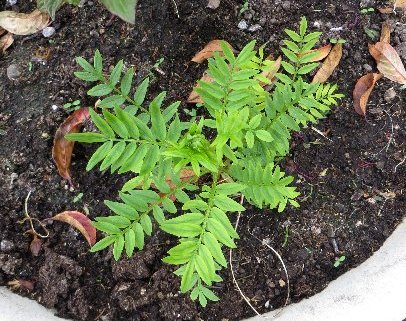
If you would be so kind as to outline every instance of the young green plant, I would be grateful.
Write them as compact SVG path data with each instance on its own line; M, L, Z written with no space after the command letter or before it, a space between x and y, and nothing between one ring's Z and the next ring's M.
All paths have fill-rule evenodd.
M259 208L270 208L282 213L288 204L298 208L296 199L299 194L292 184L294 177L285 175L278 162L289 153L291 133L323 118L342 95L336 92L336 85L307 82L307 75L319 66L313 61L315 53L311 51L320 38L320 32L307 33L307 20L302 18L298 32L286 30L288 37L282 50L287 58L282 64L284 71L276 74L276 81L265 88L272 82L261 73L271 70L274 63L264 58L264 47L255 50L255 41L248 43L236 56L223 41L222 46L223 56L216 52L208 62L208 71L213 80L209 82L200 81L195 89L205 102L197 106L204 109L204 115L190 121L180 119L178 115L179 101L165 106L165 92L160 93L146 105L145 99L149 82L148 77L132 92L134 71L130 68L122 75L124 63L120 60L108 76L104 72L102 56L97 50L92 64L80 57L76 59L82 70L75 73L78 78L97 84L88 91L88 95L100 98L101 114L91 109L90 115L98 130L94 132L71 134L66 138L80 142L101 144L88 161L87 171L98 165L101 171L109 170L120 174L131 173L134 177L124 184L119 194L120 201L105 200L106 205L114 214L95 218L94 226L106 235L91 248L94 253L112 245L114 258L118 260L124 252L130 257L136 248L142 251L146 237L152 234L154 225L178 238L178 244L171 248L163 261L178 267L175 272L181 279L180 289L182 293L190 292L191 299L199 301L202 306L219 299L210 287L222 280L220 271L228 265L223 252L225 248L235 248L238 235L229 219L236 212L244 211L247 206L234 199L242 194L247 203Z

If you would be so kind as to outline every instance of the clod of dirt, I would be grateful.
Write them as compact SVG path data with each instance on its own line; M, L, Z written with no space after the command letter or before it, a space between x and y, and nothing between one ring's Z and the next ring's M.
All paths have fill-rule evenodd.
M168 298L161 301L159 305L160 307L160 312L163 319L167 319L174 320L172 319L183 320L191 320L197 314L197 310L194 304L192 304L190 299L188 296L180 300L177 298Z
M147 266L144 261L144 252L138 252L133 255L130 259L123 259L117 262L113 263L112 271L114 279L119 280L138 280L148 278L151 274Z
M145 289L146 284L140 281L130 282L120 283L116 285L112 292L112 297L116 299L119 306L125 311L132 311L140 307L149 304L152 300L152 296L151 298Z
M10 252L14 247L14 243L12 241L6 240L2 240L0 243L0 251L3 252Z
M384 97L385 101L389 102L393 100L396 96L396 92L392 87L390 88L389 89L385 91Z
M7 69L6 74L7 72L7 76L10 80L14 81L18 79L20 77L21 73L19 70L18 66L15 64L11 64Z
M82 288L80 288L74 293L73 298L68 301L68 308L72 314L78 318L78 319L83 320L87 319L87 318L89 314L89 307L90 307L85 294Z
M41 303L49 308L54 307L58 300L58 296L61 295L65 297L68 293L70 287L74 287L71 281L79 276L83 273L83 269L73 260L65 256L60 255L46 248L45 253L45 263L41 267L39 271L39 283L42 288L42 294Z
M14 275L16 270L18 270L22 263L22 259L21 258L17 258L14 256L6 254L0 254L0 267L3 272L10 275Z

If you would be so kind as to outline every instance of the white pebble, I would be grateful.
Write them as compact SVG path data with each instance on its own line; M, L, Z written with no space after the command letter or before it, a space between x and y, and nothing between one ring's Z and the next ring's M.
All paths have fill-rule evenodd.
M245 20L241 20L238 25L238 28L242 30L246 30L248 27L248 25L246 21Z
M42 31L43 36L47 38L53 36L55 32L55 28L51 26L52 27L45 27Z
M53 111L56 111L58 108L58 106L56 105L52 105L51 107Z

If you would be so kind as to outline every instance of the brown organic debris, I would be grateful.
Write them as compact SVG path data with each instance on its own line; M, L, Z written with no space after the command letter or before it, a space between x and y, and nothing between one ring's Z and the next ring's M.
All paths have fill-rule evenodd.
M218 52L222 53L221 42L221 40L212 40L200 51L190 60L199 64L210 58L214 56L214 52ZM232 49L232 47L229 43L225 43Z
M14 40L14 39L11 33L8 33L1 37L0 38L0 54L4 54L7 49L13 44Z
M315 62L320 61L327 57L329 54L332 48L332 44L328 44L324 46L307 52L300 55L298 56L301 57L302 57L312 53L317 53L317 55L310 61L308 62Z
M37 236L38 235L33 234L33 238L30 244L30 250L33 255L34 256L38 256L42 246L43 241L42 240L42 239Z
M406 71L404 66L398 54L394 48L388 43L384 42L379 42L373 45L369 45L369 51L376 61L378 70L382 73L384 77L401 84L406 84Z
M91 223L91 220L84 214L80 212L76 211L65 211L58 214L50 219L67 223L81 232L81 233L86 239L90 246L94 245L96 241L96 230Z
M35 283L33 281L21 279L16 279L11 281L10 281L6 284L9 286L14 290L23 289L30 291L33 291L34 289L34 285Z
M341 42L334 45L334 46L330 52L320 68L314 77L312 82L315 83L315 82L322 83L326 82L330 77L338 65L342 57L342 53L343 51Z
M268 71L264 71L260 74L264 76L272 82L275 78L276 73L278 72L281 66L282 58L280 55L274 62L274 63ZM266 84L261 82L261 86L265 86ZM269 59L272 59L270 55Z
M357 82L354 89L353 94L354 108L357 113L363 116L367 115L366 114L366 109L369 97L377 81L382 78L382 74L378 73L369 73L361 77Z
M383 22L381 30L380 42L383 42L390 43L390 40L391 28L388 22L384 21L386 22Z
M67 179L71 186L73 185L70 174L70 167L72 154L74 145L74 141L70 141L65 139L65 135L71 133L75 133L79 132L84 122L90 117L88 108L80 108L71 114L62 124L58 129L55 135L53 147L52 152L52 156L56 164L59 173L63 178Z
M34 10L32 13L28 14L23 13L19 13L12 11L4 11L0 12L0 26L4 29L13 34L20 35L29 35L40 31L46 27L49 23L50 18L49 15L38 10Z

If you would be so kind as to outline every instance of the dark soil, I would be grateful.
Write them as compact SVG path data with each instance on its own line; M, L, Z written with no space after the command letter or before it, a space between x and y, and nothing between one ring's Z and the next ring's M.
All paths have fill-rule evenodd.
M346 97L316 129L327 133L327 139L309 128L294 137L291 155L282 163L287 172L296 176L301 195L301 209L288 209L283 214L251 208L242 216L239 227L241 238L233 255L234 270L241 289L259 311L264 312L282 306L287 293L286 278L280 263L264 243L272 245L284 258L290 277L292 303L323 290L330 281L363 262L377 250L405 215L406 157L405 113L406 93L396 84L384 79L379 82L372 95L367 120L353 112L351 93L357 78L376 67L366 47L369 40L363 28L379 30L382 21L388 18L393 28L392 43L406 59L405 15L360 14L360 1L348 0L312 1L250 0L250 10L238 15L243 1L223 0L217 10L206 9L207 0L176 0L180 18L176 14L172 0L156 1L142 0L138 5L136 26L131 26L116 19L109 23L111 15L99 5L80 8L65 7L58 12L54 24L57 33L50 39L38 35L15 38L14 44L0 60L0 286L18 278L34 282L34 290L16 290L57 311L57 315L78 320L239 320L254 314L236 290L229 269L222 272L223 282L214 288L222 300L203 309L178 292L179 280L173 273L173 267L162 263L161 259L173 240L161 231L148 239L145 251L138 253L131 259L113 263L111 252L89 253L87 243L79 233L64 223L56 222L47 226L51 234L43 243L39 256L34 257L29 249L30 237L24 234L29 225L17 223L24 217L24 200L31 189L32 195L28 203L29 215L42 220L67 209L88 210L90 217L108 215L102 200L114 198L126 178L97 171L85 172L85 165L93 149L77 143L72 168L76 189L72 192L58 175L51 157L52 138L58 126L68 114L61 105L79 98L84 105L92 105L95 101L85 96L86 85L74 78L75 57L81 55L90 59L95 49L100 48L108 67L121 58L137 69L138 80L148 73L158 58L164 58L151 89L151 96L162 90L168 90L169 100L185 100L194 84L206 67L189 62L192 56L211 39L227 39L237 50L253 38L266 45L269 52L276 53L286 27L294 28L302 15L307 16L311 26L324 32L323 43L330 38L346 39L343 60L331 80L338 83ZM15 82L7 78L5 69L14 63L22 74ZM250 26L258 24L262 27L254 32L238 29L237 25L243 17ZM35 1L19 1L22 11L31 11ZM346 260L337 268L333 267L335 260L344 254ZM375 7L379 2L363 0L365 7ZM81 192L84 196L75 203L72 199ZM0 9L5 8L5 1L0 1ZM185 109L194 108L183 103Z

